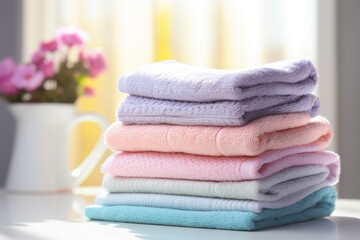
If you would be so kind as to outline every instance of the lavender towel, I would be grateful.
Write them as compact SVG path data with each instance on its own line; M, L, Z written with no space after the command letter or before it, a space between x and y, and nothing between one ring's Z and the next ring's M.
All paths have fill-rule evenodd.
M207 125L230 126L242 126L252 121L266 116L298 112L308 112L313 117L317 115L319 107L319 99L315 96L311 94L297 96L293 95L264 96L235 101L199 102L190 102L170 100L164 100L130 95L124 101L119 104L117 111L117 116L118 120L126 124L170 124L193 125Z
M118 80L118 86L120 91L134 95L162 99L199 102L209 102L223 100L241 100L259 96L298 95L302 95L310 93L315 87L317 80L317 73L315 68L311 62L307 60L290 60L272 63L255 68L242 70L225 70L202 68L188 65L172 60L150 64L132 72L121 76Z

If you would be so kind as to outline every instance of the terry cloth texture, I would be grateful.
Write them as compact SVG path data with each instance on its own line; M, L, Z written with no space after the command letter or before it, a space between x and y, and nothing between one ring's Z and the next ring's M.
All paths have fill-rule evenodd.
M288 149L270 151L255 157L215 157L174 153L143 152L135 153L125 152L127 153L115 153L106 160L101 167L102 173L113 176L145 178L156 178L179 179L210 181L235 181L252 180L264 178L284 169L295 166L318 165L329 166L327 167L336 169L332 172L338 172L339 161L339 157L336 153L322 151L320 152L312 152L315 146L304 146Z
M320 116L311 119L309 114L305 113L292 113L265 117L254 121L242 127L197 126L165 125L125 125L120 122L113 123L107 130L105 134L105 141L107 146L116 151L147 151L170 152L180 152L193 154L217 156L255 156L260 154L267 150L280 149L309 144L315 145L317 150L322 150L328 146L332 137L332 130L328 121L324 118Z
M191 227L237 230L254 230L267 228L309 220L328 216L333 212L336 198L336 190L332 187L325 187L315 192L304 199L296 203L286 207L278 209L266 209L259 213L239 211L193 211L168 208L158 208L120 205L112 206L107 206L95 205L86 207L84 211L85 216L89 219L111 221L152 224Z
M232 182L216 182L164 179L130 178L113 177L108 175L104 176L103 183L103 188L110 192L99 195L96 200L96 204L101 205L124 205L173 208L187 210L233 210L257 212L261 212L263 208L273 209L274 208L281 208L292 204L306 197L312 193L324 187L337 184L339 176L339 169L335 167L327 168L329 167L318 165L311 165L307 166L288 168L263 179L250 181Z
M317 115L319 107L319 99L315 96L311 94L297 96L293 95L275 96L262 96L236 101L199 102L189 102L141 97L137 96L129 96L119 104L116 114L118 120L126 124L165 124L194 125L238 126L242 126L252 121L266 116L300 112L308 112L312 118Z
M317 82L317 73L313 64L307 60L291 60L276 62L249 69L239 70L222 70L196 67L171 60L146 65L134 71L119 77L118 82L119 91L134 95L162 99L186 101L209 102L223 100L239 100L262 96L293 95L301 95L310 93L315 87Z

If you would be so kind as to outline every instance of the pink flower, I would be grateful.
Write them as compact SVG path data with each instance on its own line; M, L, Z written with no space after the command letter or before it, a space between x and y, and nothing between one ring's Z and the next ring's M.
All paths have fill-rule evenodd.
M10 81L8 81L0 83L0 93L4 95L16 95L18 92L18 88L11 83Z
M85 54L83 50L80 50L78 56L79 61L85 61L86 59Z
M85 86L87 87L84 87L84 95L87 97L94 97L95 95L95 90L93 88L89 87Z
M54 70L53 62L51 61L47 61L49 62L43 62L38 65L39 70L43 73L46 78L50 78L54 76L55 73Z
M36 51L33 55L31 61L31 63L36 64L36 65L39 64L45 60L45 52L40 49L41 50Z
M16 95L18 91L18 89L12 84L10 80L13 75L16 68L16 65L12 58L8 57L0 61L0 93L4 95Z
M0 82L4 81L5 80L10 78L13 74L16 68L16 65L14 61L11 57L7 57L0 61Z
M52 52L56 51L58 48L58 44L59 46L57 39L54 39L46 42L45 41L41 43L40 48L42 51L47 52L47 51Z
M106 65L104 56L101 50L100 49L96 49L92 51L86 56L86 61L88 64L89 65L90 77L94 78L98 76L98 75L106 70Z
M31 92L38 88L42 83L44 79L44 75L41 71L36 71L36 69L35 65L28 65L20 64L15 71L14 75L12 76L11 81L17 88L22 89L26 89L26 91Z
M82 30L77 28L71 27L67 27L69 28L60 28L60 29L56 31L56 35L60 42L70 47L75 46L83 47L85 45L89 38L88 34Z

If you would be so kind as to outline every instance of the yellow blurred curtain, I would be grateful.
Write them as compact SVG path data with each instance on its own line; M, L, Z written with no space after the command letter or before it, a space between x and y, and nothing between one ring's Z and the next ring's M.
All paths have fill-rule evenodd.
M87 82L96 89L96 98L88 99L82 98L77 101L78 111L92 111L103 115L111 121L115 121L115 109L120 100L125 96L117 91L117 77L144 64L169 59L174 59L199 66L221 68L244 68L282 59L303 57L316 61L316 0L153 0L103 0L33 0L24 2L23 12L23 60L28 60L31 54L37 47L40 40L50 38L57 27L64 26L77 26L88 32L90 36L89 47L102 46L108 65L108 71L97 79ZM79 127L72 136L71 159L72 168L78 165L91 149L98 136L98 129L89 123ZM84 184L86 185L100 185L102 176L98 167ZM101 162L112 152L108 151Z

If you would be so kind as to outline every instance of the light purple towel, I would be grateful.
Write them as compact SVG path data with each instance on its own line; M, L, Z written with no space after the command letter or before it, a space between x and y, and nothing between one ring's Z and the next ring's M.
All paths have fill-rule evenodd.
M298 112L308 112L313 117L317 115L319 107L319 99L315 96L311 94L297 96L293 95L286 95L255 97L237 101L198 102L190 102L149 98L130 95L122 102L119 105L116 113L118 120L126 124L170 124L193 125L207 125L230 126L242 126L252 121L266 116Z
M225 70L202 68L188 65L172 60L146 65L132 72L121 76L118 80L118 86L120 91L134 95L162 99L198 102L209 102L225 100L241 100L261 96L296 95L302 95L310 93L316 87L317 77L317 73L315 68L311 62L307 60L290 60L273 63L250 69L238 70Z

